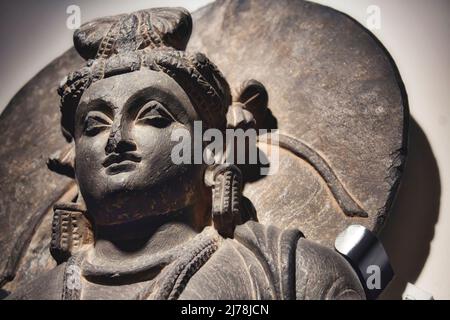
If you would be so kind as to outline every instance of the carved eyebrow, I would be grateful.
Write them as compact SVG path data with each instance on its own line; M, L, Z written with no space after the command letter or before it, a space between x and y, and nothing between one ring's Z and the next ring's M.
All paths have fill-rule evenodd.
M138 119L142 114L146 114L147 112L152 110L155 109L162 109L163 112L168 114L169 117L172 118L173 121L178 121L170 111L162 104L157 101L153 100L150 100L150 101L146 103L138 109L138 110L137 114L135 118ZM156 105L152 105L149 103L153 102L151 101L159 103Z
M110 124L114 121L112 119L103 112L96 110L89 110L86 114L85 118L86 120L89 118L93 118L106 124Z
M83 115L83 119L84 118L92 111L96 111L100 112L104 114L112 120L114 119L114 113L115 115L114 107L111 103L101 98L97 98L88 102L84 102L85 108Z
M133 116L136 116L140 109L146 105L150 101L154 100L160 103L166 110L176 121L184 124L189 122L188 114L183 105L176 96L170 93L160 89L156 87L149 87L141 90L135 93L126 101L125 106Z

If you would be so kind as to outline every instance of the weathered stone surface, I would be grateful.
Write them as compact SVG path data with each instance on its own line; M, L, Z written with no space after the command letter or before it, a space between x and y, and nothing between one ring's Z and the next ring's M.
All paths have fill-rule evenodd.
M245 192L257 209L259 222L273 224L282 228L297 227L310 239L330 246L338 233L351 223L358 223L378 231L386 217L400 177L405 149L405 131L408 114L399 79L391 60L379 43L365 30L350 18L328 8L302 1L227 1L215 2L193 14L194 30L188 49L204 52L223 72L231 85L236 88L251 77L262 82L269 92L269 106L282 133L301 142L300 152L295 146L284 146L280 152L280 172L247 185ZM20 265L20 274L10 289L20 286L22 279L28 280L31 272L39 273L51 267L47 251L50 238L41 237L48 229L48 216L39 227L39 222L55 201L61 197L70 185L70 181L47 170L45 163L49 155L66 147L59 128L59 114L56 88L59 82L69 71L77 69L81 64L81 59L72 48L36 76L15 97L0 118L0 126L6 141L0 148L0 179L1 184L0 213L0 251L7 253L0 260L0 273L6 281ZM342 199L336 199L336 190L349 196L355 205L367 213L369 218L348 216L343 213ZM304 151L304 146L310 146L325 163L332 171L331 176L312 165L310 160L297 156ZM33 256L46 257L37 265L32 263ZM28 247L36 226L39 229Z
M70 180L48 170L46 164L48 157L66 146L66 140L62 137L59 125L60 121L59 100L56 90L61 79L72 69L80 66L83 59L72 49L51 63L24 86L14 97L2 113L0 119L0 132L2 132L2 140L0 146L0 260L0 285L12 277L19 263L19 260L43 216L67 189ZM44 251L47 246L47 238L42 244Z
M368 215L368 218L347 217L337 203L323 179L315 168L285 148L281 153L279 173L246 186L245 192L257 209L259 221L285 227L298 227L308 237L330 246L339 232L352 223L361 224L374 231L379 231L388 215L400 178L406 151L406 131L409 116L405 92L393 61L382 46L367 30L353 19L330 8L304 1L263 1L259 0L237 1L220 0L194 13L195 28L188 49L204 51L224 73L232 87L237 88L246 80L252 78L262 82L269 92L269 107L276 118L281 133L298 139L317 151L329 165L350 195Z
M52 233L52 222L54 210L50 208L44 215L33 233L28 245L25 243L24 251L16 267L16 274L13 280L5 284L2 288L8 292L14 292L22 284L27 283L33 280L40 274L55 267L57 263L50 253L50 236ZM70 201L78 194L78 188L74 182L69 182L68 184L69 190L59 198L58 201ZM61 183L61 187L66 185Z

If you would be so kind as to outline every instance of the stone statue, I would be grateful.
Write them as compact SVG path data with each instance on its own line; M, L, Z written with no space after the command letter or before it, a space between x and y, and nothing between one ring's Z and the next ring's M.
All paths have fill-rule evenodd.
M55 171L75 177L80 192L74 201L55 204L50 251L59 265L16 291L7 298L17 299L365 299L365 293L356 273L344 258L331 249L306 239L298 229L282 229L258 222L258 213L242 192L248 167L231 164L173 164L170 155L176 143L171 138L172 132L180 127L194 134L194 121L202 121L204 129L248 128L262 125L262 119L267 112L267 92L263 84L254 80L247 81L233 96L227 81L215 65L204 54L185 51L192 29L191 15L180 8L158 8L96 20L82 26L74 35L74 44L80 55L87 60L85 66L69 75L60 86L61 106L61 124L64 136L75 145L66 156L51 165ZM351 214L358 214L359 206Z

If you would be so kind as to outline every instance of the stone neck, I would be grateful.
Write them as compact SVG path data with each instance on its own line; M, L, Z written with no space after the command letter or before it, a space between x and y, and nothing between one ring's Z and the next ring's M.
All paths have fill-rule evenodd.
M120 261L129 261L138 263L143 256L154 255L162 252L166 252L187 242L198 234L198 230L204 229L193 224L194 211L190 209L185 209L178 212L172 213L159 217L153 217L130 223L105 227L101 226L95 226L95 241L94 245L91 249L89 255L92 261L96 261L101 264L107 264L116 263Z

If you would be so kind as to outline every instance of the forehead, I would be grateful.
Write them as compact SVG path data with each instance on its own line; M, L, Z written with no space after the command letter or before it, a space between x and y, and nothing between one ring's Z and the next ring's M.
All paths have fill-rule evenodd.
M106 102L116 109L121 109L131 98L135 98L144 95L150 98L156 98L165 102L172 102L176 100L177 104L181 105L192 118L196 118L196 113L187 94L177 82L165 73L146 69L114 76L95 82L84 92L80 100L80 107L78 111L83 112L85 108L89 108L90 102L101 100Z

